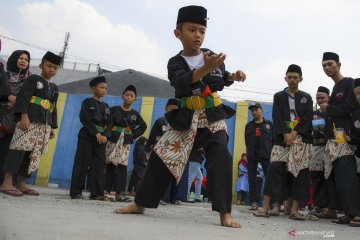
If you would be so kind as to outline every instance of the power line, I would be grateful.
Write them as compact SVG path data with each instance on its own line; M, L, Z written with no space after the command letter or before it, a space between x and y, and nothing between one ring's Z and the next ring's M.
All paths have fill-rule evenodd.
M83 61L85 62L99 64L106 67L111 67L116 69L120 69L123 70L127 68L122 68L118 66L106 63L99 61L94 60L81 57L74 55L69 54L65 54L65 57L68 58ZM7 36L0 34L0 37L2 37L9 40L14 41L19 43L33 48L38 49L45 51L48 51L57 52L59 51L47 48L45 48L34 44L28 43L20 40L14 39L16 38L11 38Z

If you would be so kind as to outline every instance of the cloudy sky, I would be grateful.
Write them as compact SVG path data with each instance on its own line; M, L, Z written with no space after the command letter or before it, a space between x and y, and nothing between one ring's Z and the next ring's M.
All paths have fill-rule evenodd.
M103 66L110 65L117 69L125 69L129 68L167 78L166 66L168 59L182 49L180 43L173 35L178 8L187 5L202 5L208 9L209 23L203 47L207 47L216 52L227 53L226 66L230 72L240 69L247 73L246 83L237 83L220 95L225 98L237 101L247 99L263 101L272 101L272 95L286 86L284 77L287 66L294 62L303 68L304 79L300 88L314 95L318 86L322 85L332 88L333 84L332 80L326 77L321 68L321 59L323 51L333 51L339 53L342 64L342 72L345 76L360 77L360 1L354 0L210 0L203 1L199 0L134 0L130 1L116 0L13 0L1 5L0 36L2 43L1 55L7 55L16 49L28 49L34 58L44 55L43 50L6 39L2 36L11 38L55 51L61 51L66 31L71 33L68 52L70 61L74 61L77 57L90 59L94 62L100 62Z

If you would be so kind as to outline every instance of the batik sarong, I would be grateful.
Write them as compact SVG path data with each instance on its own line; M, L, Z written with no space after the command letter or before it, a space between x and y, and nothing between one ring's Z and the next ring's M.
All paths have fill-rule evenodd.
M223 130L227 132L227 128L225 120L220 120L213 123L209 123L206 116L205 110L200 110L194 112L191 125L189 130L182 132L174 130L170 125L167 130L154 147L154 151L162 160L166 166L173 175L177 183L179 183L181 177L190 155L191 151L193 147L196 134L198 128L208 128L211 133L214 133L218 131Z
M22 130L19 126L19 121L16 126L14 134L10 144L9 149L22 151L26 151L31 152L30 157L30 162L28 170L28 175L35 171L39 168L40 159L41 155L47 152L47 149L51 130L51 126L41 123L30 123L28 130Z
M130 152L130 144L123 144L124 142L124 131L122 131L119 138L117 142L115 143L108 141L106 147L106 162L107 164L111 163L115 165L116 166L120 164L121 165L127 166Z

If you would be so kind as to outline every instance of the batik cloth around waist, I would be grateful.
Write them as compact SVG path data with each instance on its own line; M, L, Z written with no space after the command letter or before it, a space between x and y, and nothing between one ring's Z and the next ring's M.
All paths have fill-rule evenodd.
M49 139L50 138L51 126L41 123L30 123L28 129L24 130L19 127L20 122L18 122L16 126L14 134L10 144L9 149L23 151L31 152L30 155L30 162L28 170L28 175L35 171L39 168L40 158L42 154L47 152Z
M181 132L175 130L170 126L154 147L154 152L158 155L175 178L177 183L179 182L189 158L189 156L193 147L198 127L199 128L208 128L211 133L223 130L227 132L227 126L225 120L220 120L210 124L207 120L205 110L202 110L194 112L191 125L189 130Z
M293 174L296 178L298 176L299 172L303 169L309 168L309 163L311 156L311 145L306 143L302 142L302 138L299 134L293 141L293 144L290 146L286 146L286 147L278 145L274 145L272 149L271 155L270 162L283 162L287 163L287 167L289 172Z

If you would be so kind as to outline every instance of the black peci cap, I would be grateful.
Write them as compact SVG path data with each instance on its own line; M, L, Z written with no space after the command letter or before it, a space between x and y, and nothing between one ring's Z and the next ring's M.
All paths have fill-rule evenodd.
M291 64L290 66L289 64L288 70L287 68L286 74L290 72L294 72L299 74L301 78L302 74L302 72L301 67L295 64Z
M60 66L62 59L63 58L49 51L43 56L42 60L44 61L44 60L48 61L53 64Z
M325 94L330 95L330 90L327 88L323 86L319 86L317 92L327 93Z
M106 78L102 75L100 76L98 76L92 79L89 83L90 87L93 87L100 83L104 82L105 84L106 82Z
M331 60L335 60L333 61L339 62L339 55L333 52L324 52L323 55L322 61Z
M175 105L179 106L180 103L178 99L172 98L168 99L168 100L166 104L166 107L170 105Z
M135 97L137 95L137 91L135 87L136 86L130 85L128 85L125 89L122 94L124 95L126 91L131 91L135 93Z
M192 6L188 6L180 8L178 12L177 22L176 23L177 25L181 23L187 22L196 23L202 25L206 27L208 18L207 17L207 11L204 7L191 5Z

